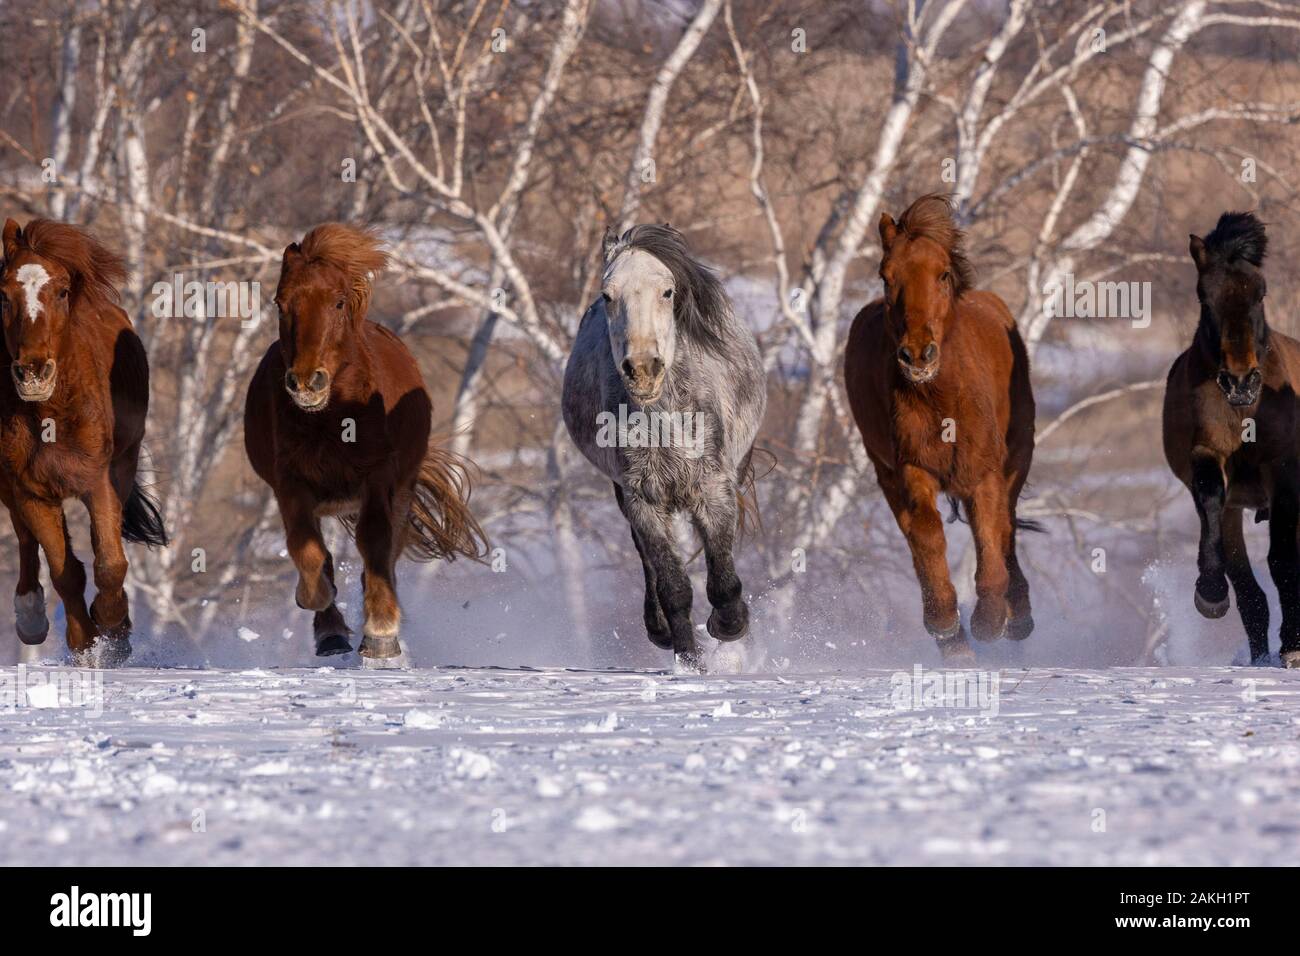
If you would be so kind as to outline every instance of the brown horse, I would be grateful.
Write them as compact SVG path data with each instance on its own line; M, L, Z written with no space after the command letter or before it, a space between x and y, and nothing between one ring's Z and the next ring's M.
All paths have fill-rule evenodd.
M126 277L122 260L81 229L38 218L22 228L10 218L3 228L3 264L0 268L0 306L9 376L0 377L0 498L8 509L19 545L19 577L15 596L16 628L20 640L30 645L42 644L48 632L44 593L39 581L39 547L45 551L51 579L66 611L66 641L76 663L116 665L130 656L130 618L124 583L128 567L122 540L162 546L166 538L157 507L135 481L148 408L149 372L145 349L118 301L117 285ZM84 566L72 550L62 502L81 499L90 514L96 596L88 611L84 594L87 581Z
M1270 545L1267 560L1282 608L1281 659L1287 667L1300 667L1300 556L1297 550L1297 527L1300 516L1300 474L1295 383L1300 382L1300 342L1269 329L1264 308L1266 285L1262 269L1267 243L1264 225L1250 213L1224 213L1211 233L1203 239L1192 234L1188 248L1198 271L1199 323L1191 346L1176 359L1168 376L1163 418L1164 449L1171 468L1190 491L1200 520L1198 574L1194 594L1195 607L1207 618L1221 618L1229 608L1228 581L1232 583L1254 663L1267 661L1269 612L1266 597L1253 575L1243 535L1243 508L1254 509L1256 522L1268 520Z
M313 611L317 655L347 654L352 636L335 601L333 560L322 537L321 517L337 515L354 535L363 562L364 624L360 655L374 660L399 657L400 610L396 592L395 563L401 552L421 561L462 556L480 559L486 551L484 534L468 508L469 479L462 461L430 443L432 405L415 359L394 333L366 319L373 277L386 268L387 256L372 233L333 222L319 226L285 249L275 302L279 312L279 340L270 346L250 383L245 410L245 445L254 470L274 491L284 524L288 549L299 575L295 599L300 607Z
M973 275L946 197L928 194L915 201L897 222L886 213L880 219L884 297L867 305L853 321L845 357L846 387L852 410L883 493L908 543L921 587L925 625L946 657L970 657L946 560L946 543L936 496L941 492L966 508L977 548L976 603L969 630L978 640L1025 639L1033 629L1028 585L1015 553L1016 530L1039 528L1016 517L1017 502L1030 467L1034 444L1035 408L1025 347L1009 310L997 295L972 289Z

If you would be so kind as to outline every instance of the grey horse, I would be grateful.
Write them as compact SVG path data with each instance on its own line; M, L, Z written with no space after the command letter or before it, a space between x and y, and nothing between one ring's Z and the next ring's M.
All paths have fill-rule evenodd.
M749 614L732 555L742 511L741 490L749 483L753 443L766 409L766 378L753 332L737 319L716 274L692 257L680 232L666 225L638 225L619 236L605 234L602 294L584 314L566 369L562 405L567 431L589 461L613 481L617 503L630 525L645 577L644 619L649 638L656 646L674 651L677 668L701 671L705 668L691 621L692 587L675 544L674 515L685 512L701 537L707 565L708 632L719 641L738 640L748 632Z

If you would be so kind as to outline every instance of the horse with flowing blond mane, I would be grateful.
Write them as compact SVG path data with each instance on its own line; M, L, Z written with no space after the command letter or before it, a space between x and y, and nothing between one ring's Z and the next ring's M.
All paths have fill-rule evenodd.
M77 226L41 219L32 220L23 228L10 218L3 228L3 263L0 267L0 317L10 375L0 377L0 498L8 509L19 546L19 574L15 600L18 639L29 645L43 644L49 628L37 549L44 550L52 582L65 608L67 646L77 664L116 665L129 658L131 622L124 584L128 566L122 540L163 546L166 537L157 506L135 480L149 403L149 371L145 348L119 304L118 286L127 276L122 259ZM90 517L96 596L88 610L85 602L86 572L72 547L62 502L71 498L84 502Z
M289 554L298 572L297 604L314 613L313 628L318 656L349 653L352 635L337 605L333 561L322 536L321 518L337 516L354 536L363 562L364 624L359 653L372 662L400 657L400 610L396 590L396 560L401 553L418 560L481 558L486 552L485 535L469 509L470 480L465 461L430 442L432 405L415 358L393 332L367 319L373 281L387 266L387 254L372 231L326 222L285 248L275 301L279 314L279 339L269 347L250 384L245 407L245 445L252 467L274 492L283 521Z

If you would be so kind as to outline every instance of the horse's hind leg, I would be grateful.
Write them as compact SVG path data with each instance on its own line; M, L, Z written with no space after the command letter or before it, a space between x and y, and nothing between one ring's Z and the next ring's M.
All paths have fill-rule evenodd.
M657 594L656 574L653 566L647 558L645 549L635 527L630 527L633 541L643 566L645 583L644 620L650 642L663 649L672 649L673 645L671 633ZM621 486L614 484L615 495L621 512L627 518L627 511Z
M1300 522L1300 480L1296 462L1290 461L1278 470L1275 480L1269 518L1270 546L1268 557L1270 572L1277 589L1282 612L1280 657L1285 667L1300 667L1300 562L1300 553L1297 548L1297 526ZM1252 657L1257 659L1267 656L1266 643L1257 649L1252 640Z
M1034 628L1028 582L1020 565L1016 548L1017 530L1016 525L1017 519L1016 510L1027 473L1027 469L1012 476L1008 490L1009 505L1008 510L1009 529L1008 544L1005 558L1009 577L1007 596L1009 615L1006 637L1011 640L1023 640L1029 637Z
M1265 593L1256 580L1251 567L1243 533L1243 513L1241 508L1225 508L1222 520L1222 530L1227 574L1236 596L1237 607L1247 634L1252 661L1259 661L1267 657L1268 643L1269 610Z
M357 545L364 563L364 598L365 618L359 654L370 659L392 659L402 655L399 638L401 615L395 587L395 563L402 536L398 530L405 527L410 498L409 494L389 494L371 490L362 502L356 530Z
M678 554L671 530L671 517L634 493L625 496L626 513L630 524L639 537L645 558L654 570L657 597L668 624L675 656L684 667L703 671L704 664L697 645L691 621L692 587Z
M742 584L735 572L733 550L739 516L737 490L732 482L718 479L708 486L692 508L692 519L702 538L707 568L707 595L713 609L707 621L708 633L719 641L731 641L741 639L748 632L749 616L748 606L742 599Z
M19 546L19 575L15 595L15 625L17 636L24 645L41 645L48 634L49 624L46 612L44 592L39 580L40 565L38 541L30 529L11 508L10 515Z
M977 598L970 625L972 636L979 640L995 640L1004 636L1009 615L1008 596L1010 577L1006 557L1011 537L1010 519L1005 505L1007 490L1001 473L990 475L980 482L969 502L970 519L977 550L977 565L975 579Z

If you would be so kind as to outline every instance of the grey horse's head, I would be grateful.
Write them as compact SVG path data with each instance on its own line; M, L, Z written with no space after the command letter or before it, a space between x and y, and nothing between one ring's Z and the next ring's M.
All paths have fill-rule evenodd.
M626 231L621 238L608 231L605 236L602 290L612 357L630 396L641 405L658 400L679 348L678 334L694 335L707 344L718 345L717 317L729 307L717 277L690 256L681 233L667 225L640 225Z

